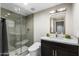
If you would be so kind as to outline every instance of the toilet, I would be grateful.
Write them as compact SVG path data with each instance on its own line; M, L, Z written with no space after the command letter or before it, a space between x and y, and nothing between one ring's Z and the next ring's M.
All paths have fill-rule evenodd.
M33 45L28 48L28 49L30 56L40 56L41 54L41 43L39 42L35 42Z

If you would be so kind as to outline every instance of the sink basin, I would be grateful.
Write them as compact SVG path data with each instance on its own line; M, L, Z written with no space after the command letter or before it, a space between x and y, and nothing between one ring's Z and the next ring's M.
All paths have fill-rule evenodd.
M79 45L78 43L78 39L70 39L62 38L50 37L42 37L41 39L49 41L62 43L67 44L75 45Z

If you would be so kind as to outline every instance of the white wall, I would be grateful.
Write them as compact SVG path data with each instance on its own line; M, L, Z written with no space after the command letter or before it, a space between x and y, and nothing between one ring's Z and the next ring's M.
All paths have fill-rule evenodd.
M50 23L49 19L49 15L47 11L44 11L34 14L34 41L40 41L40 37L47 35L45 34L49 32L49 30L50 26L49 28Z
M72 16L71 12L71 8L72 4L62 4L48 9L46 10L44 10L40 12L34 14L34 41L40 41L40 39L42 36L46 36L47 35L45 34L50 32L50 21L49 12L50 10L54 10L58 8L65 7L67 8L67 12L66 17L67 20L65 20L66 24L65 22L66 27L65 25L66 29L66 33L71 34L73 32L72 28L73 30L72 23L72 19L71 14Z
M79 4L75 3L77 4L73 4L73 23L74 35L78 37L79 37Z
M73 35L73 22L72 11L73 13L72 9L72 5L73 4L69 5L66 12L65 23L65 30L66 34Z

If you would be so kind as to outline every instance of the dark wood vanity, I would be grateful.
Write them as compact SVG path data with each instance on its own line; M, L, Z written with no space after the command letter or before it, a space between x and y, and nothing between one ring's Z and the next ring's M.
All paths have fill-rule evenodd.
M78 56L79 54L78 55L79 51L78 53L79 47L79 46L66 44L55 42L51 41L53 42L45 40L41 40L41 55L44 56Z

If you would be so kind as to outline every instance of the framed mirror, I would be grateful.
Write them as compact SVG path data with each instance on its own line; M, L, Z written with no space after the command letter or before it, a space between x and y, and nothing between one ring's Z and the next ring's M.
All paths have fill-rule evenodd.
M65 11L61 11L63 12L54 13L50 15L50 33L56 33L61 34L61 33L65 34L65 20L66 12Z

